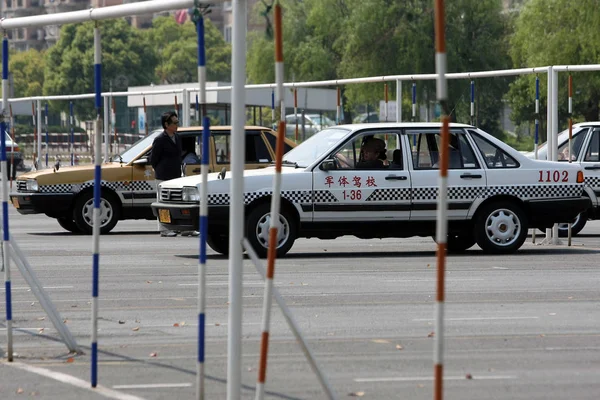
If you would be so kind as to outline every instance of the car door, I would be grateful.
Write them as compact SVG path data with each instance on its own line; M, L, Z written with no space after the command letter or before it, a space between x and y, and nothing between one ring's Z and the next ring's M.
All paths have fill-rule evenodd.
M314 222L332 221L337 222L348 221L408 220L410 217L411 179L402 155L400 130L371 129L359 132L334 151L321 166L313 171ZM387 144L394 155L393 160L386 160L390 165L377 169L366 169L361 166L361 144L369 136L384 140L387 136Z
M197 175L201 173L201 158L203 153L202 144L202 131L198 131L194 132L187 132L183 135L181 135L183 152L182 156L184 157L182 164L182 171L184 176ZM209 165L209 172L213 172L212 171Z
M412 146L411 168L412 188L412 203L411 220L430 220L436 218L437 198L439 183L439 169L441 142L441 137L439 129L421 128L407 130L407 138ZM467 219L469 209L474 200L486 191L486 173L475 156L472 146L463 129L452 129L450 133L450 153L447 183L448 187L448 219Z
M595 127L591 132L584 148L585 149L580 156L581 164L584 169L584 177L586 185L590 187L596 196L596 199L591 199L595 202L594 206L598 206L598 196L600 196L600 127ZM574 156L578 154L573 152Z
M140 210L140 212L145 213L145 217L152 216L151 208L149 207L152 202L156 201L156 181L155 174L149 159L150 155L150 149L135 160L129 168L131 168L131 178L130 189L131 207L136 210Z
M260 130L246 130L246 135L245 140L246 144L245 151L245 169L254 169L263 168L269 166L273 159L270 152L267 144L263 138ZM226 170L230 170L231 150L231 135L229 131L214 131L212 134L214 139L216 156L216 164L218 169L226 168Z

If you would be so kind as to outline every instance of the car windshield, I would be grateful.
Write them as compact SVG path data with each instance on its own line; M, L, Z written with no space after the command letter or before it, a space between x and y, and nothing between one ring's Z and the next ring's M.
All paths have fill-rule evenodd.
M148 135L148 136L141 139L136 142L129 148L124 151L118 155L112 157L112 161L120 162L124 163L128 163L134 160L143 150L152 145L154 138L164 131L161 130L157 130Z
M310 114L309 116L311 120L315 123L319 125L326 126L331 126L335 125L333 121L326 116L322 115L314 114L316 115Z
M284 155L283 159L288 162L295 163L300 167L306 167L310 165L315 161L328 152L345 137L350 132L348 129L334 128L327 128L312 136Z

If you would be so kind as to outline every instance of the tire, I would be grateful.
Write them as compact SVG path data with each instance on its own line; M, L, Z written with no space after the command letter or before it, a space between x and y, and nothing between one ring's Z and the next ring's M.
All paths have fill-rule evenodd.
M477 214L475 222L475 238L477 243L485 253L502 254L508 254L517 251L522 245L526 239L528 227L528 223L522 209L513 202L500 201L485 205Z
M246 226L246 236L259 257L266 258L268 251L270 216L270 203L264 203L257 206L251 210L248 216ZM297 222L295 216L284 207L280 208L280 220L281 226L278 230L278 238L277 257L283 257L291 248L296 238L297 226Z
M571 235L574 236L578 234L585 226L587 222L588 218L587 210L579 214L574 221L572 221L571 231ZM568 237L568 223L559 223L558 226L559 233L559 237Z
M61 218L57 218L57 221L60 226L64 229L68 231L76 234L80 234L82 232L81 231L72 218L67 218L63 217Z
M87 191L76 200L73 213L73 218L78 228L85 234L92 234L93 224L93 211L94 207L93 200L93 191ZM101 220L101 226L100 230L101 234L105 234L109 232L114 228L118 221L120 216L120 204L118 200L115 196L105 191L102 191L100 200Z
M225 256L229 254L229 237L225 235L209 234L206 239L208 245L212 250Z

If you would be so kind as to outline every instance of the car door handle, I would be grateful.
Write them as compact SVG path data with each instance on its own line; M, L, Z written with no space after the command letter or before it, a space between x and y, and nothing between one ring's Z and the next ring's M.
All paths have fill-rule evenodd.
M594 165L592 166L588 166L584 167L584 169L589 170L600 170L600 165Z
M482 177L482 175L478 174L464 174L460 175L460 178L467 179L481 179Z
M390 175L385 177L385 180L407 180L407 178L406 176L402 176Z

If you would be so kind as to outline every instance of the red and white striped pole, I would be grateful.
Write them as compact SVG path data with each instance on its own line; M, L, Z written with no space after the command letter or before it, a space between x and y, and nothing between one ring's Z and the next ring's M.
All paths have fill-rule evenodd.
M443 400L443 398L444 314L445 290L445 275L447 232L447 178L449 155L449 138L448 95L447 82L445 77L447 66L445 43L444 0L435 0L435 34L436 50L437 98L440 103L442 111L441 146L441 152L438 199L437 203L437 227L436 231L437 251L437 289L435 313L434 360L434 400Z
M389 99L388 90L388 84L384 82L384 92L385 108L384 112L385 122L388 122L388 97ZM384 139L385 140L385 144L386 150L388 147L388 136L386 132Z
M569 163L572 163L572 128L573 124L572 113L572 87L573 83L571 74L569 74L568 79L568 103L569 125L569 130L568 151L568 155ZM572 246L572 225L570 222L568 225L568 246ZM579 217L582 218L582 216Z
M281 112L277 133L275 169L271 202L269 238L269 245L267 257L267 270L265 282L265 291L263 305L262 331L258 377L256 388L256 400L262 400L264 396L264 387L266 379L266 373L268 353L270 315L272 302L273 282L278 243L278 239L281 181L282 160L284 149L285 125L284 112ZM284 110L284 66L282 32L282 16L281 7L278 2L274 8L275 50L276 101Z

